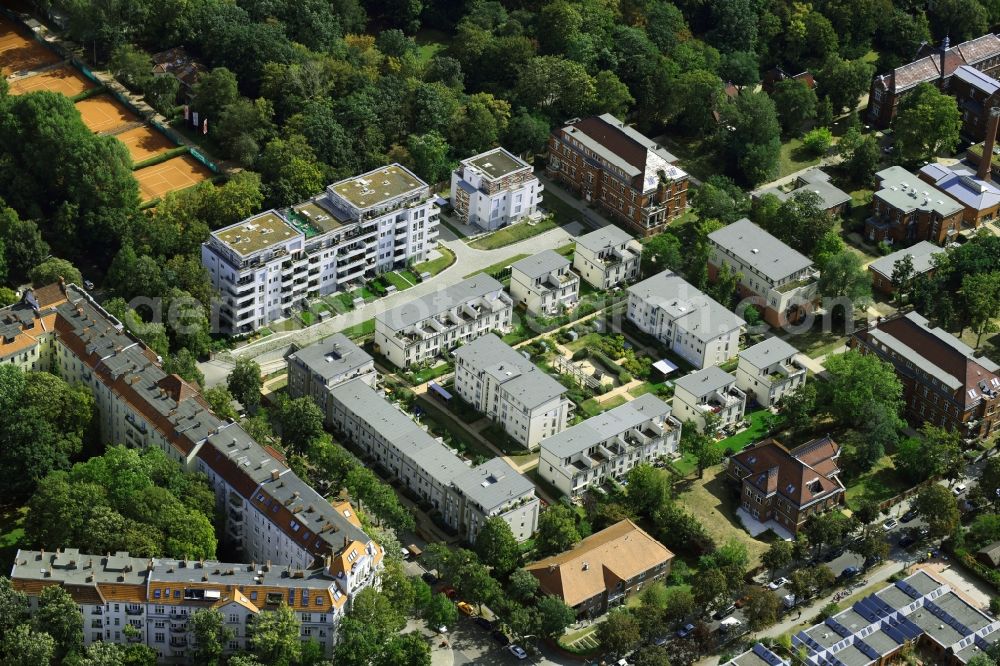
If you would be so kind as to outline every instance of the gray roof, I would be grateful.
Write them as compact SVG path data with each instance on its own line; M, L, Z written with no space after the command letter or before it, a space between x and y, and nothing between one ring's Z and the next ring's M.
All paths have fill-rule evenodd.
M739 358L748 362L756 368L765 368L778 361L784 361L798 353L796 349L785 341L777 337L771 337L740 352Z
M932 179L937 189L970 208L980 211L992 208L1000 204L1000 189L993 182L979 178L975 172L961 166L948 166L937 163L933 163L923 166L920 170L922 174Z
M779 187L771 187L758 192L753 196L761 196L765 194L770 194L782 201L787 201L800 193L808 191L817 194L821 199L824 210L829 210L847 203L852 200L850 195L830 183L830 176L818 168L813 168L799 175L796 180L797 187L789 192L785 192Z
M991 95L1000 89L1000 84L997 80L974 67L966 65L961 65L955 71L953 76L969 84L982 91L987 95Z
M713 299L685 281L677 273L667 270L628 287L628 292L646 302L663 309L688 332L703 341L708 341L742 327L746 322Z
M704 397L715 391L722 390L735 382L735 377L716 366L710 366L677 379L674 388L682 388L698 398Z
M511 265L512 270L522 273L530 279L534 279L547 276L551 273L570 265L569 259L550 249L520 260Z
M289 362L297 361L311 372L327 380L347 374L373 362L374 358L342 333L335 333L324 340L297 350L288 357Z
M455 350L454 355L457 363L460 360L468 365L474 372L483 372L493 377L506 391L524 405L531 408L541 405L566 393L568 389L550 375L540 369L504 342L494 334L490 333L479 337Z
M814 184L830 181L830 175L821 169L819 168L811 168L797 176L797 182L805 184Z
M402 452L412 457L418 450L430 447L447 449L423 429L409 416L383 397L379 392L360 379L354 379L329 389L329 395L335 402L339 403L388 441L393 443Z
M586 248L595 254L609 247L618 246L626 243L633 238L630 234L613 224L609 224L596 230L580 236L576 239L577 247L582 247Z
M507 502L534 491L533 483L518 472L502 458L494 458L454 478L454 485L471 501L487 513Z
M376 320L397 331L416 324L428 318L445 312L459 305L494 292L503 290L503 285L492 277L484 274L478 274L472 277L418 299L413 300L386 311L376 314Z
M530 169L530 165L500 146L461 161L463 165L468 165L476 169L492 180L496 180L523 169Z
M915 275L919 275L933 268L933 259L934 255L946 253L945 249L928 241L920 241L912 246L898 250L888 255L878 258L869 264L869 268L887 278L891 278L895 263L907 255L911 256Z
M726 250L741 261L775 283L812 266L813 262L807 257L787 245L745 217L735 222L711 233L708 237L713 243Z
M636 399L590 418L563 431L542 440L541 449L549 451L561 458L573 455L627 431L640 426L655 417L670 415L671 407L653 394L644 394Z
M934 211L944 218L964 210L962 204L901 167L894 165L876 173L877 180L881 187L874 194L893 207L903 211L918 210Z

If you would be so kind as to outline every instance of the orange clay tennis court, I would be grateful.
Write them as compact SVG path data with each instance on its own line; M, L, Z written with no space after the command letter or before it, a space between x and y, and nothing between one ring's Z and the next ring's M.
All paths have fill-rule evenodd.
M58 61L58 56L52 51L30 37L25 35L10 21L0 18L0 73L7 76L20 72L27 71Z
M130 123L136 122L140 119L126 107L109 95L102 94L79 101L76 105L86 126L96 133L107 133Z
M128 149L134 163L138 163L176 147L176 145L160 132L146 126L141 126L115 135Z
M97 86L85 77L74 67L67 65L9 82L10 94L19 95L42 90L60 93L70 98Z
M189 155L183 155L168 160L162 163L146 167L132 172L139 184L142 201L146 201L160 197L169 192L184 189L197 184L212 177L212 172L206 167Z

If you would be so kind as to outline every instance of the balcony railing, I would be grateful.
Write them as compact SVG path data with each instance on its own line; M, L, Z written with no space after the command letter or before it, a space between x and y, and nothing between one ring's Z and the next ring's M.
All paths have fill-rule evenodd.
M131 615L139 615L143 613L142 607L138 606L126 606L125 609L126 614Z

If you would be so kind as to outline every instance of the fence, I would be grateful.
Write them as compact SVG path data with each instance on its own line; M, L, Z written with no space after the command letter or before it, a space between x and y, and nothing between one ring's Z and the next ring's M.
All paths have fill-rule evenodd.
M593 390L599 389L602 384L598 380L561 356L556 356L554 362L555 369L561 373L571 376L582 385Z

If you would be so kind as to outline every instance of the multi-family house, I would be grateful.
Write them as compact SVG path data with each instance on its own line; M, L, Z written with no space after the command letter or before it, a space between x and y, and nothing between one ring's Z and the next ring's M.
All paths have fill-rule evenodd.
M848 346L862 353L870 353L891 364L902 384L906 418L916 427L925 422L959 432L965 440L978 440L1000 431L1000 366L989 358L975 355L974 350L946 331L933 325L923 316L914 311L904 315L884 319L854 333L848 340Z
M1000 622L970 601L966 595L932 571L922 568L899 581L886 583L880 590L860 598L849 607L806 629L791 636L792 652L802 657L794 662L814 665L835 663L853 666L881 666L898 663L914 651L922 655L922 661L940 666L962 666L975 660L982 664L982 657L1000 642ZM753 648L729 661L723 666L789 666L793 662L783 660L758 642Z
M885 295L892 296L896 291L896 286L893 281L893 276L897 263L909 256L912 266L911 279L921 276L933 274L936 265L934 257L946 253L946 249L927 241L921 241L909 247L901 249L872 261L868 266L873 288Z
M652 394L645 394L631 401L588 419L541 441L538 474L569 497L578 497L588 488L599 486L609 479L620 480L635 466L642 463L653 463L662 458L677 457L681 430L681 423L672 416L670 406Z
M933 186L936 190L944 193L962 205L964 209L960 231L972 233L983 225L995 219L1000 211L1000 188L992 182L988 161L984 162L982 169L978 172L961 165L948 165L937 163L929 163L921 168L918 175L921 180Z
M777 337L771 337L740 352L736 373L736 386L763 407L773 407L785 396L799 389L806 381L807 370L794 359L799 352L788 343Z
M839 478L840 470L837 462L841 450L839 445L827 436L811 441L789 450L775 439L768 439L730 457L727 472L729 478L739 485L741 511L758 523L770 526L779 534L794 534L803 526L810 515L832 509L844 502L845 490Z
M697 368L724 363L737 355L745 321L671 271L667 270L629 287L627 319L643 332L652 335L666 344L675 352Z
M534 175L531 166L501 147L498 147L461 161L451 176L451 203L456 215L461 222L492 231L536 213L544 187Z
M261 613L288 604L299 622L301 641L315 641L327 655L336 641L339 622L349 605L340 580L352 566L348 558L329 558L316 568L302 569L267 562L229 563L215 561L133 557L127 552L85 554L72 547L51 552L18 550L10 576L14 588L27 594L31 611L37 610L40 591L54 585L63 587L76 602L82 614L84 646L103 641L126 644L133 642L144 643L156 651L159 664L192 664L197 646L190 618L200 610L217 610L231 636L222 647L224 655L251 648L250 635L252 623Z
M1000 38L993 34L987 34L952 47L947 36L939 47L929 44L922 44L914 61L902 65L887 73L876 75L871 83L865 124L881 129L888 128L894 119L901 101L921 83L928 83L937 87L946 93L950 93L955 81L957 71L964 65L992 77L1000 74Z
M850 195L831 183L831 178L827 173L818 168L811 168L796 176L794 183L787 187L773 187L761 190L753 193L754 200L758 200L765 195L773 195L783 202L793 198L805 192L811 192L819 197L820 207L830 215L841 215L847 211L852 199Z
M431 360L442 354L492 331L506 333L511 329L513 302L499 281L484 274L479 274L441 290L377 314L375 318L375 349L399 368L407 368L412 364Z
M689 374L676 380L672 402L674 417L683 422L692 421L699 431L703 431L707 424L708 414L712 414L718 419L715 424L717 430L728 428L742 421L745 411L747 395L737 385L737 381L735 377L716 366L711 366Z
M321 341L295 350L286 357L288 370L288 393L292 398L309 397L320 407L328 426L331 422L328 401L329 389L355 378L359 378L369 385L374 386L378 376L374 366L374 358L342 333L337 333Z
M590 284L600 290L608 290L634 281L639 276L642 245L626 232L614 225L608 225L578 237L574 255L573 268Z
M611 216L639 235L648 236L659 232L671 221L684 213L687 206L688 174L676 166L677 158L662 147L610 114L571 120L564 127L554 129L549 140L549 161L546 167L547 175L568 186L589 202L597 203Z
M865 221L865 234L868 240L875 243L910 245L921 240L928 240L941 246L950 241L961 230L964 208L960 203L899 166L892 166L876 173L876 185L872 203L872 216Z
M349 600L363 588L377 584L384 552L363 530L347 501L334 505L295 475L277 450L257 443L239 424L215 417L198 390L176 375L167 374L160 366L160 359L84 291L72 285L61 284L36 290L20 304L0 312L0 321L18 320L21 330L9 346L21 349L8 357L26 369L47 370L57 366L62 378L87 387L93 395L102 439L132 447L157 447L188 470L204 473L215 495L220 532L233 550L252 562L272 561L284 566L310 570L330 558L349 558L351 565L336 578L340 593Z
M489 333L461 347L454 352L455 364L455 392L466 402L501 426L505 433L528 449L537 449L540 441L565 429L574 409L573 403L566 397L567 389L559 382L494 335Z
M525 569L538 579L541 592L559 597L574 610L578 617L591 618L601 615L613 607L623 604L632 595L655 582L669 576L673 553L630 520L626 519L583 539L567 551L527 565Z
M512 263L509 290L512 297L517 305L524 305L528 314L539 316L555 315L575 306L579 299L580 278L570 267L570 260L553 250L547 250Z
M708 237L711 248L708 267L709 278L715 282L722 267L728 267L732 274L740 274L739 288L741 297L750 299L761 310L764 320L773 326L779 326L800 321L811 310L816 299L819 273L810 259L747 219L744 218L711 233Z
M536 529L539 507L533 484L499 457L474 467L454 453L375 389L358 378L329 389L329 401L332 426L375 464L384 469L419 498L429 511L437 513L446 525L457 531L470 543L474 543L479 531L486 519L497 516L508 522L517 541L526 541Z
M437 238L438 209L429 186L401 165L394 164L329 185L324 192L307 201L281 211L271 210L213 232L202 248L202 263L220 296L219 323L223 332L246 333L290 314L293 308L310 297L348 290L384 272L426 259Z

